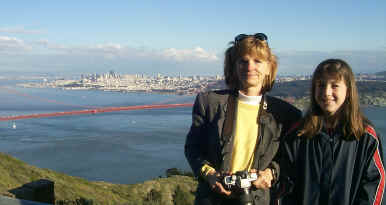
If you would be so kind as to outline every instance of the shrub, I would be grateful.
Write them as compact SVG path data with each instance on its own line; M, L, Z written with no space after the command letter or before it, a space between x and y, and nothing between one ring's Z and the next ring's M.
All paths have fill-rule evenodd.
M160 204L161 202L161 200L162 196L160 192L154 189L152 189L147 195L144 201L144 205Z
M166 172L166 177L170 177L176 175L185 176L194 177L194 174L190 171L184 171L180 170L177 168L169 168L171 169L167 169Z
M175 192L174 196L173 197L173 204L176 205L193 205L194 203L194 197L193 193L190 192L182 189L180 186L177 186Z
M170 177L176 175L183 175L183 174L179 169L175 168L169 168L171 169L167 169L166 172L166 177Z

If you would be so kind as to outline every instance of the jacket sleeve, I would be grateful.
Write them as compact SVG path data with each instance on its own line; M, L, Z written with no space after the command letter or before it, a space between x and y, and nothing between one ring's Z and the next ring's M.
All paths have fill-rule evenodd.
M276 170L275 171L275 175L276 173L275 179L275 183L277 182L276 180L279 180L281 173L281 167L280 162L282 159L281 155L282 155L283 150L282 152L283 147L285 140L291 129L295 129L298 125L302 115L301 111L292 105L287 107L285 111L281 111L282 113L286 113L285 117L280 117L284 119L282 123L282 127L280 135L280 142L279 149L270 166L271 167ZM286 170L285 168L284 171Z
M205 141L206 125L207 127L206 118L206 103L204 99L206 97L202 94L198 94L195 101L193 108L192 115L192 124L186 138L185 147L184 146L185 155L191 167L193 172L197 177L201 175L201 170L202 166L206 164L211 165L203 158L206 146Z
M385 174L382 149L381 141L381 137L377 136L373 128L368 128L369 133L371 137L375 139L375 144L371 150L368 163L364 171L364 176L362 176L361 183L359 189L357 201L355 204L362 205L381 205L385 187Z
M295 139L297 133L291 133L290 135L286 136L279 148L280 158L279 162L281 170L278 186L278 190L276 194L277 198L281 199L281 204L285 205L288 204L296 204L297 200L295 194L293 191L295 187L296 177L296 169L297 171L296 163L297 155L298 143Z
M282 154L283 156L284 146L285 140L291 128L294 129L302 116L302 112L295 107L283 101L279 101L279 106L277 106L271 111L277 116L276 118L281 125L279 149L274 158L269 166L269 167L274 170L275 177L274 175L273 187L271 189L272 198L279 199L289 192L289 191L293 186L291 182L287 176L282 177L282 172L288 172L288 169L292 167L288 164L287 167L282 168L281 162L283 159ZM290 163L289 159L284 161L287 163ZM287 158L289 153L285 153Z
M270 112L274 113L277 122L281 124L280 139L280 145L284 141L287 135L288 135L291 128L294 129L295 125L299 122L302 117L302 113L299 109L292 105L284 101L280 100L276 100L275 105ZM272 165L269 166L275 169L276 169L276 179L280 178L281 169L279 165L278 164L281 158L280 147L279 150L276 155L273 161Z

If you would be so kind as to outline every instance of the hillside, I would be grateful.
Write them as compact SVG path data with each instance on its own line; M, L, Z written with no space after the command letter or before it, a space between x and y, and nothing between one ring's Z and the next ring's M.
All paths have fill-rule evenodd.
M294 81L275 83L273 89L267 94L269 95L278 97L286 100L303 110L308 106L310 93L311 81L309 80L298 80ZM386 106L386 82L382 81L358 81L356 85L358 89L360 100L360 104L363 106ZM225 89L226 85L221 81L208 87L208 90L221 89Z
M147 181L142 184L125 185L121 184L115 184L99 181L88 181L82 178L69 176L61 173L55 172L51 170L38 168L27 164L4 153L0 153L0 195L13 196L9 191L16 188L20 187L24 184L40 179L47 179L55 182L55 192L56 204L115 204L138 205L163 204L167 205L178 204L193 204L193 193L197 183L192 177L182 176L173 176L166 178L158 178L153 180Z
M311 84L310 80L297 81L285 82L280 83L276 83L273 88L269 93L269 95L276 96L285 99L301 109L305 109L309 103L310 90ZM360 104L363 106L386 106L386 82L380 81L360 81L356 84L358 89L359 95Z
M309 80L299 80L297 81L285 82L279 83L275 83L274 87L270 93L270 95L276 96L289 97L293 97L297 98L307 96L310 94L311 81ZM380 81L360 81L356 83L358 90L359 94L368 95L374 95L386 92L386 82Z
M378 72L374 74L376 75L379 76L377 75L386 76L386 71L380 71L382 72Z

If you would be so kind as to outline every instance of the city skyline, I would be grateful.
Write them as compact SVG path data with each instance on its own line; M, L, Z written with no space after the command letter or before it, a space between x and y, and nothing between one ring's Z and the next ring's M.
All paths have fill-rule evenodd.
M310 74L319 62L327 58L341 58L347 61L356 73L364 72L373 73L386 70L386 2L373 0L364 2L348 1L329 1L317 2L299 1L295 3L282 1L269 2L245 1L243 3L210 1L183 2L172 0L167 2L116 1L112 2L76 1L57 2L47 1L33 1L3 2L0 18L4 20L0 24L0 73L13 71L30 73L37 72L60 73L99 73L112 70L122 73L138 73L142 74L161 73L166 75L181 73L185 75L222 75L223 52L238 33L265 32L268 36L268 41L273 51L279 58L279 75Z

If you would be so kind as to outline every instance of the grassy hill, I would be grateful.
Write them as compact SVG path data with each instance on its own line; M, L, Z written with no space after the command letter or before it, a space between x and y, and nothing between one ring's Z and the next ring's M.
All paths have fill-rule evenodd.
M4 153L0 153L0 195L12 196L10 190L20 187L24 184L40 179L47 179L55 182L55 196L57 204L115 204L140 205L163 204L167 205L180 204L193 204L193 196L197 183L192 177L184 176L173 176L166 178L158 178L153 180L147 181L142 184L125 185L121 184L115 184L99 181L90 181L77 177L73 177L47 169L43 169L29 165Z
M386 71L383 71L375 73L375 75L379 75L386 76Z
M285 99L293 104L300 109L304 110L309 105L309 101L311 82L310 80L297 80L299 81L284 82L280 83L276 83L273 88L269 93L269 95L276 96ZM386 106L386 82L380 81L360 81L356 83L359 95L360 104L363 106Z

